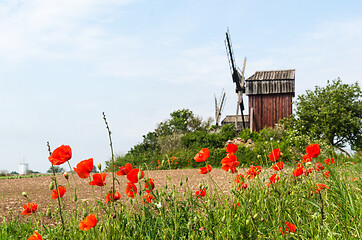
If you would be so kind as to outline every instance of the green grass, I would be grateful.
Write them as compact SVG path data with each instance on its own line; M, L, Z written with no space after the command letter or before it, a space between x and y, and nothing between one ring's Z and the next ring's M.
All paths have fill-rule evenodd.
M314 172L308 176L293 177L291 173L292 169L284 169L278 173L280 179L275 187L267 187L266 183L271 175L270 170L262 172L257 178L245 181L248 185L247 189L237 190L235 185L227 194L223 194L216 184L209 185L206 191L206 196L199 199L195 197L195 189L190 189L188 181L184 178L182 186L166 186L160 190L153 193L156 199L151 203L141 203L144 193L143 184L137 185L138 189L142 188L134 199L121 203L117 201L114 208L104 203L89 206L79 205L77 211L65 214L65 224L64 228L59 224L60 220L57 214L53 214L53 222L59 222L54 226L43 223L44 213L36 212L25 221L18 221L16 217L8 216L0 227L0 239L27 239L36 230L46 239L281 239L285 238L294 239L361 239L362 206L361 193L361 164L351 164L357 159L349 159L350 162L342 164L338 159L336 163L324 167L331 173L330 178L325 179L322 172ZM80 221L89 213L94 213L98 220L97 226L85 232L81 231L78 227ZM297 228L294 234L280 234L280 227L286 222L293 223ZM316 183L324 183L330 187L326 190L322 190L319 194L315 194ZM210 176L204 175L205 183ZM161 202L161 208L155 205ZM54 213L58 210L52 209Z

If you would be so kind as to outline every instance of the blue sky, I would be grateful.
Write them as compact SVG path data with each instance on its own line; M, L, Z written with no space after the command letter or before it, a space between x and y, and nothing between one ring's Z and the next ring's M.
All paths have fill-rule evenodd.
M189 1L97 0L27 1L0 0L0 159L1 163L0 170L17 171L19 163L25 161L32 170L45 172L49 167L46 143L49 140L53 149L63 144L70 145L73 151L72 165L91 157L97 162L103 163L110 158L108 137L102 117L102 112L106 113L111 128L115 152L123 155L133 146L142 141L142 135L156 128L157 123L166 119L172 111L187 108L205 119L214 116L214 94L219 96L223 88L228 97L222 117L235 113L236 100L235 87L232 83L224 45L225 31L229 27L237 65L241 68L244 56L248 58L246 66L246 78L259 70L296 69L296 96L315 86L325 86L327 81L340 77L345 84L360 81L362 56L362 2L358 1L238 1Z

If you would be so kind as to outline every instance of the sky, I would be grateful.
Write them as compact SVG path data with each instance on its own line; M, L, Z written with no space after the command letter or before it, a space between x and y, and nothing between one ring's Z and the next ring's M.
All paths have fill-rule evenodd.
M215 115L214 94L219 98L223 88L226 93L226 102L221 118L236 113L236 102L235 85L232 81L224 43L226 31L229 27L236 63L240 69L247 56L245 76L249 77L257 71L268 70L295 69L296 96L339 77L343 83L351 84L359 81L362 74L362 1L313 1L264 1L242 0L219 1L119 0L53 0L0 0L0 170L19 171L19 163L27 163L32 171L46 172L49 168L47 140L53 150L63 144L71 146L73 154L70 164L74 166L82 160L93 158L95 163L105 163L111 156L107 131L102 116L104 111L111 130L115 154L125 154L135 145L142 142L142 136L155 129L158 123L167 119L172 111L187 108L205 120Z

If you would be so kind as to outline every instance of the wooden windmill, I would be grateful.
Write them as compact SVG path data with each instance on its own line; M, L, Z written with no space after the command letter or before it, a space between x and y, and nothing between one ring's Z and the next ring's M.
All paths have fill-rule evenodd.
M220 99L219 98L219 103L217 100L216 95L214 95L215 103L215 125L218 126L219 126L219 124L221 113L223 109L226 99L225 97L226 93L225 94L224 90L223 88Z
M244 59L243 68L240 74L240 70L236 67L231 43L229 30L227 30L226 35L225 44L227 52L228 60L231 73L233 81L236 85L236 92L238 96L236 112L235 121L235 126L237 130L237 119L239 108L240 108L242 119L242 123L244 130L245 128L245 122L244 115L243 111L244 111L243 95L245 92L245 79L244 74L246 62L246 56Z

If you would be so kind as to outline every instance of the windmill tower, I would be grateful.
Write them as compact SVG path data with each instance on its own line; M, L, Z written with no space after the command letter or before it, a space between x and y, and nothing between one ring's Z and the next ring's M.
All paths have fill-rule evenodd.
M244 111L243 95L245 92L245 79L244 74L246 62L246 56L244 59L243 68L240 74L240 70L236 67L231 43L229 30L227 30L226 35L225 44L227 52L228 60L231 73L233 81L236 85L236 92L238 96L236 112L235 121L235 126L237 130L237 120L239 108L240 108L242 119L242 123L244 130L245 128L245 122L244 115L243 111Z
M225 104L226 99L225 96L226 94L223 89L218 103L217 99L215 94L214 96L215 102L215 125L218 126L219 126L219 123L222 111Z

